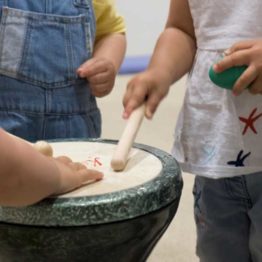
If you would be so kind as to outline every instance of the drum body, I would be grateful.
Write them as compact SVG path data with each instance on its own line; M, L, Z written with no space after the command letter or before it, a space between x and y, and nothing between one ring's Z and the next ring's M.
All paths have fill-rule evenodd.
M136 144L132 149L131 155L125 170L121 172L113 172L110 167L110 162L116 142L108 140L69 140L65 141L56 141L51 143L56 155L68 155L75 161L80 161L89 167L103 171L105 176L103 180L83 187L74 191L58 197L48 198L32 206L20 208L14 208L0 207L0 262L58 261L119 262L134 262L145 261L155 245L174 217L179 203L182 187L181 173L178 164L172 156L158 149L143 145Z

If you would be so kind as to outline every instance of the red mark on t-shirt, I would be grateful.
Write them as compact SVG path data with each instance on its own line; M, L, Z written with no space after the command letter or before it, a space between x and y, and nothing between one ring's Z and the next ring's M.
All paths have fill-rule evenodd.
M257 108L255 108L251 113L248 118L240 117L239 118L240 120L246 124L244 129L242 133L244 135L245 135L249 127L256 135L257 133L257 132L254 126L254 124L262 115L262 113L261 113L256 116L254 116L257 110Z

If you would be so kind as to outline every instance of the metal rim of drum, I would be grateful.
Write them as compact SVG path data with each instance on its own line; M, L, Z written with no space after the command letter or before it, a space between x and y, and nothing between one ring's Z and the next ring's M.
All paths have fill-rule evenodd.
M152 154L160 160L162 164L162 170L155 178L141 185L133 187L129 189L106 194L82 197L66 198L48 198L34 205L20 208L6 207L0 207L0 221L2 222L35 226L59 226L63 227L92 225L103 224L131 219L141 216L160 209L174 201L180 198L183 182L182 183L181 171L177 162L171 155L159 149L149 146L135 143L133 147ZM64 140L56 139L48 142L72 142L76 141L91 142L96 142L116 144L117 140L97 139L68 139Z

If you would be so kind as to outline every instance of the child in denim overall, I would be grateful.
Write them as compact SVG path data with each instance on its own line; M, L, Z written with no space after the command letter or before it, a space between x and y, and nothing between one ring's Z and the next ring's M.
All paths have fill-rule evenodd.
M173 155L179 162L183 170L196 175L194 190L195 202L194 206L197 229L197 252L201 262L262 262L262 98L262 29L261 22L262 4L261 0L218 0L172 0L168 18L166 28L159 38L147 70L133 78L128 85L123 101L125 108L123 116L128 118L133 109L145 101L146 107L146 116L151 119L161 99L167 95L170 85L189 72L186 92L183 106L178 119L173 150ZM221 72L233 66L247 65L247 69L234 85L233 92L214 85L210 80L208 74L210 68L214 63L218 63L213 67L216 72Z
M81 0L0 0L1 13L0 42L0 126L7 131L30 141L45 139L64 138L99 137L101 132L101 118L95 97L101 97L110 93L113 87L116 74L124 56L125 48L125 40L123 19L116 13L111 0L101 1ZM98 34L96 39L96 21Z

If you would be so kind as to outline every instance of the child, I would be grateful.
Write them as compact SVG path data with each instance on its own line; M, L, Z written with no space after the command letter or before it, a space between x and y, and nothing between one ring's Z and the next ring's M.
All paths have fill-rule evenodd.
M262 92L262 30L261 23L262 2L258 0L252 1L172 0L165 31L159 37L154 52L147 70L134 77L129 83L123 101L125 109L122 116L127 119L133 110L145 101L146 107L146 117L151 119L160 101L167 95L170 85L190 71L184 103L177 124L173 155L179 162L184 171L196 174L194 190L195 202L194 207L197 230L197 252L201 262L254 261L262 261L262 114L261 96ZM210 67L217 62L213 68L216 72L220 72L232 66L245 65L249 66L234 85L233 92L216 86L209 80L208 73ZM225 58L221 57L225 51Z
M1 149L0 166L0 206L22 206L32 204L50 195L64 193L72 190L91 180L101 180L103 175L99 172L94 170L89 170L82 164L73 162L67 157L63 156L55 158L45 156L38 152L24 140L10 136L0 128L0 142L2 150ZM3 149L8 148L8 150Z
M99 137L101 132L101 119L100 112L97 106L95 97L102 97L110 93L114 85L114 81L125 52L125 29L122 17L116 13L112 0L95 1L87 0L13 0L5 1L0 1L1 13L0 54L0 126L11 133L30 141L43 140L58 138L66 138Z

